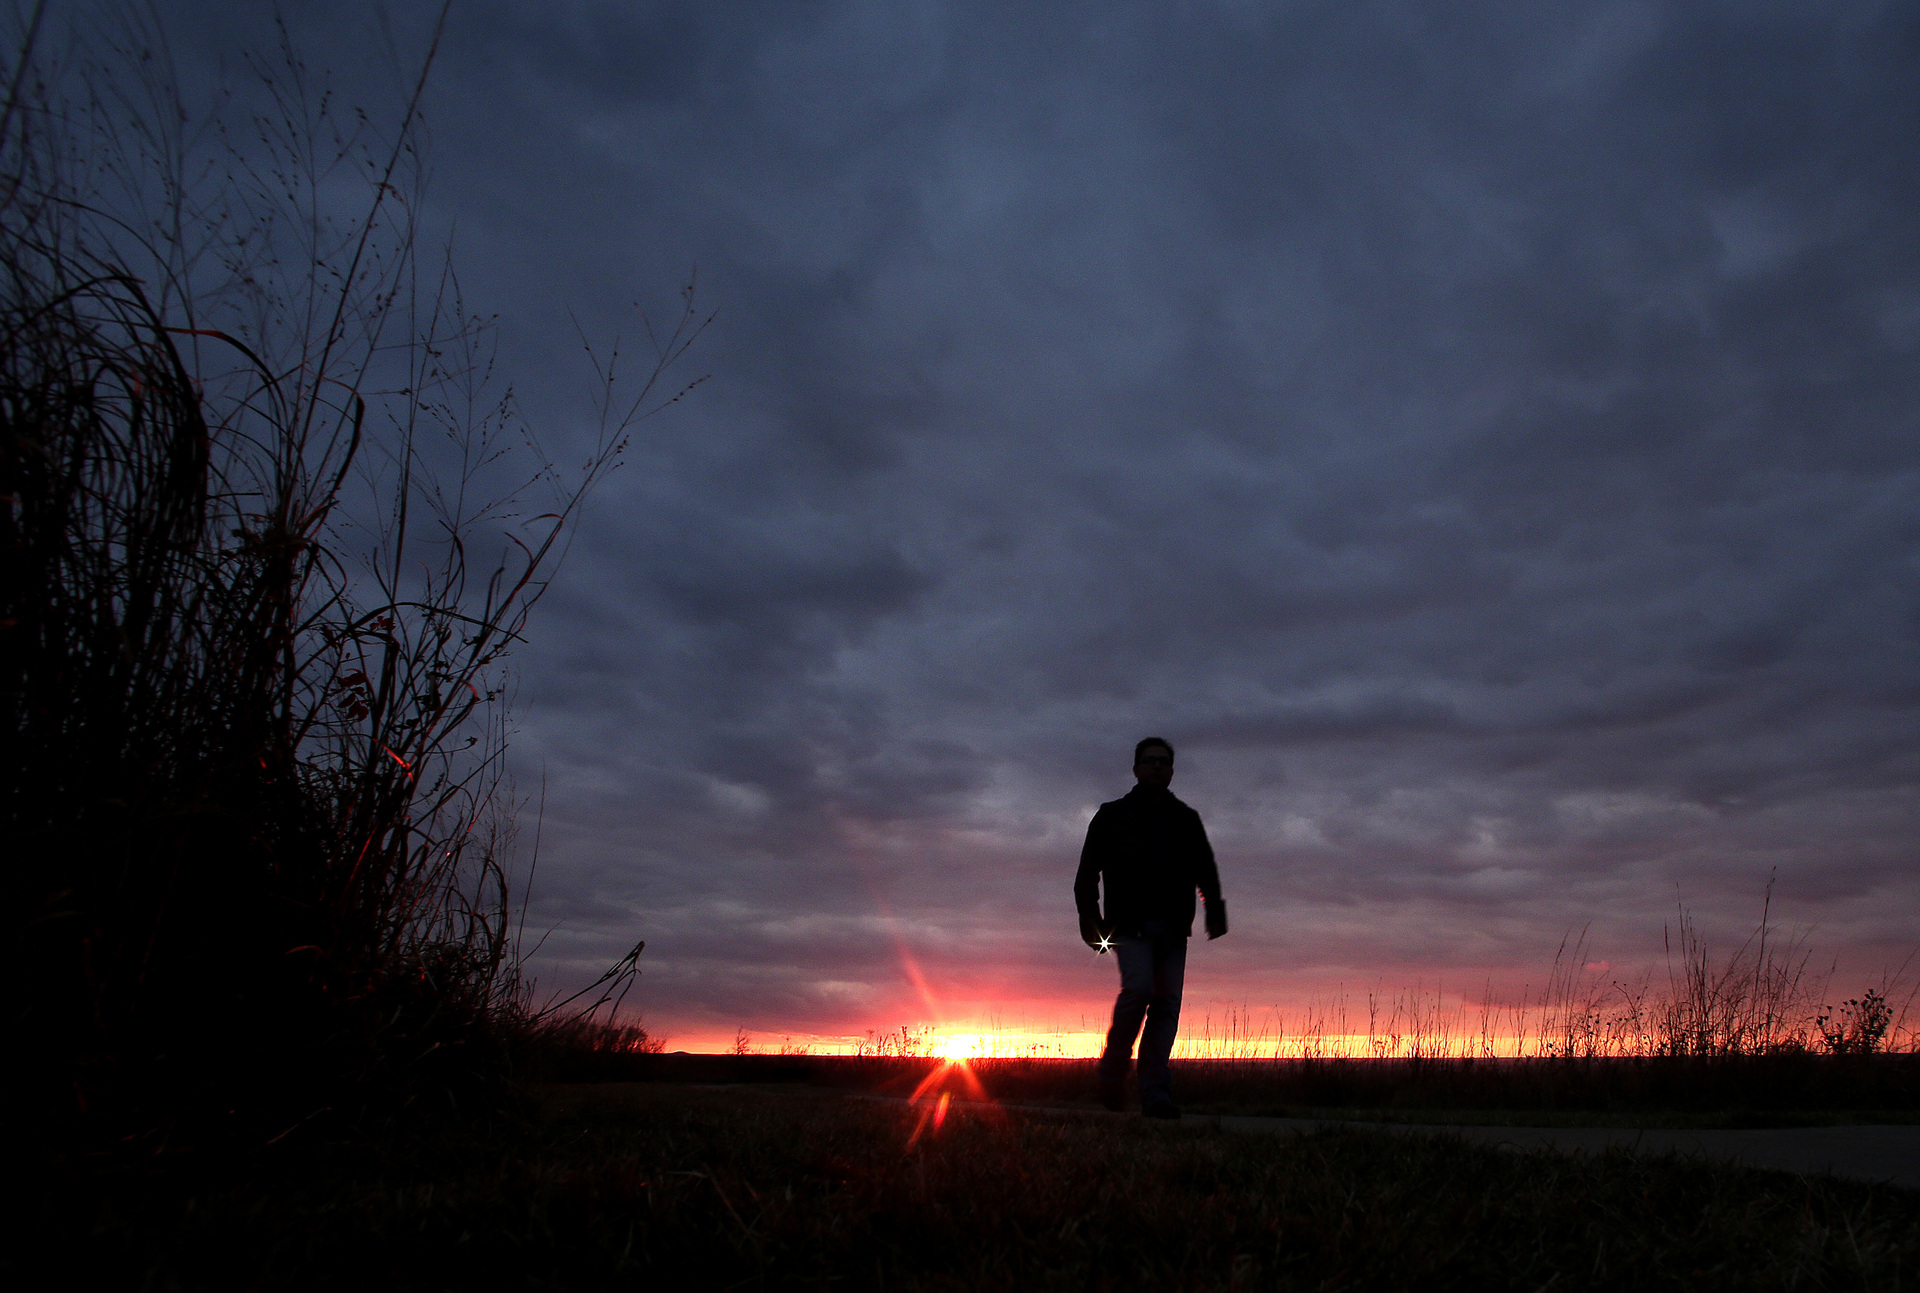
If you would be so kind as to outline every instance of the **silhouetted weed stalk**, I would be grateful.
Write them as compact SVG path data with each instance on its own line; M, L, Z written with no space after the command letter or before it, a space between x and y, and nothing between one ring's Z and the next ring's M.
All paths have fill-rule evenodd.
M1665 932L1665 966L1632 980L1611 979L1596 971L1586 931L1570 934L1557 948L1542 990L1523 989L1517 1000L1499 1001L1490 986L1478 1001L1447 1001L1437 990L1368 991L1361 1000L1341 996L1297 1011L1228 1006L1217 1018L1210 1009L1192 1023L1177 1055L1217 1061L1275 1058L1322 1059L1731 1057L1806 1053L1853 1054L1920 1051L1920 1036L1910 1021L1920 985L1911 975L1912 957L1856 998L1829 1005L1833 970L1811 974L1812 952L1802 934L1783 934L1771 922L1771 883L1759 925L1733 951L1716 960L1693 915L1683 906Z
M667 402L660 376L700 332L691 293L633 394L616 394L616 357L600 370L599 435L570 470L544 455L493 378L486 323L468 312L449 264L421 260L418 108L431 51L392 132L344 109L287 42L251 63L253 113L230 94L199 114L170 75L164 33L142 11L113 11L114 40L66 44L64 61L48 57L43 6L20 32L0 134L0 674L6 836L14 874L8 943L15 965L15 1028L39 1101L122 1136L237 1120L249 1137L347 1106L395 1113L469 1101L500 1068L502 1031L532 1019L510 934L515 800L503 774L505 655L522 634L586 493L615 466L631 426ZM550 1012L538 1027L575 1027Z
M1436 990L1367 991L1291 1010L1234 1005L1190 1013L1176 1056L1217 1061L1282 1058L1323 1059L1701 1057L1812 1053L1853 1054L1920 1051L1920 1037L1910 1021L1917 990L1908 962L1856 998L1829 1005L1832 973L1809 974L1810 951L1798 937L1779 943L1754 935L1722 961L1714 959L1691 916L1683 910L1671 932L1666 969L1631 980L1609 979L1591 969L1585 933L1570 936L1557 951L1544 986L1503 1002L1488 988L1478 1001L1449 999ZM996 1039L992 1053L1017 1053L1017 1040L1003 1048Z

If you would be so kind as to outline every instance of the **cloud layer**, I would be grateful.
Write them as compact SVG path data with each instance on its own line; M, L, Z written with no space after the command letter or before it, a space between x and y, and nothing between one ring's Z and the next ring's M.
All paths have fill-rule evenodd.
M1563 932L1586 925L1618 961L1653 954L1676 898L1739 930L1777 868L1777 905L1834 953L1875 965L1913 942L1920 613L1920 15L1886 4L1231 4L1188 5L474 4L456 9L430 98L437 218L456 228L470 293L503 312L503 364L554 445L584 433L570 312L591 336L631 330L634 301L658 311L691 270L720 313L685 372L713 379L645 430L600 496L522 658L521 780L547 779L544 860L531 923L559 926L541 953L550 980L569 982L646 937L642 1009L670 1033L855 1032L928 1017L909 959L947 1012L1099 1013L1108 984L1074 940L1068 886L1091 807L1125 791L1131 742L1151 730L1180 746L1179 791L1212 829L1237 931L1198 960L1203 994L1265 1002L1332 981L1538 977ZM296 33L367 96L393 92L335 29Z

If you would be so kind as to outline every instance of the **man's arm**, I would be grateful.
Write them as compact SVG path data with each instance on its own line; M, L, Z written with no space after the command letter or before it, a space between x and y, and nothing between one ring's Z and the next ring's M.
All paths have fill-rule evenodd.
M1100 916L1099 901L1099 886L1103 868L1102 845L1105 832L1101 820L1101 813L1097 811L1089 826L1074 884L1074 894L1082 939L1091 947L1098 948L1108 932Z
M1215 858L1201 820L1196 812L1193 819L1197 843L1197 883L1205 903L1205 928L1209 939L1215 939L1228 933L1228 921Z

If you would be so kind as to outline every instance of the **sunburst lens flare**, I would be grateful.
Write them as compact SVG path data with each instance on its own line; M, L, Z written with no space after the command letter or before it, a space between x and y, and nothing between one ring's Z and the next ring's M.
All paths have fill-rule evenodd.
M953 1107L963 1102L976 1112L993 1108L995 1101L971 1067L971 1062L989 1057L993 1050L993 1038L984 1034L966 1033L941 1036L929 1057L935 1061L907 1099L909 1106L918 1116L907 1141L909 1151L922 1140L939 1132Z
M986 1050L984 1041L980 1036L972 1034L955 1034L942 1038L938 1054L950 1064L963 1064L972 1059L983 1057Z

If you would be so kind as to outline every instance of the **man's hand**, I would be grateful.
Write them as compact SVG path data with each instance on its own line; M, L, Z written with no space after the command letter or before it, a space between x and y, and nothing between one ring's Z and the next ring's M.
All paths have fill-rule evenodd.
M1091 948L1102 953L1110 950L1113 927L1108 922L1091 920L1081 920L1081 938Z
M1205 925L1207 936L1210 940L1224 936L1228 931L1228 921L1223 898L1206 901L1205 908Z

